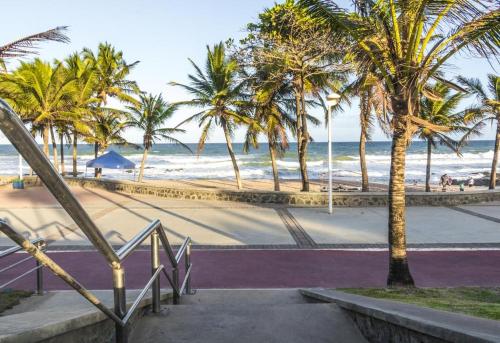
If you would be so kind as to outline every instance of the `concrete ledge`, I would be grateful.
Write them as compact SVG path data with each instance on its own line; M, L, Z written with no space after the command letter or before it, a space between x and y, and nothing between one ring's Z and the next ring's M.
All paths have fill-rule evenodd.
M180 199L224 201L228 201L263 204L277 204L303 206L328 206L328 194L321 192L284 192L244 190L237 191L229 190L210 190L191 188L172 188L152 185L123 180L102 180L66 177L66 181L69 185L101 189L128 194L141 194L174 199ZM433 193L419 192L406 192L406 206L455 206L483 202L500 201L500 190L488 191L479 191L455 192L446 193L438 192ZM388 203L388 194L384 192L371 192L367 193L357 192L335 192L333 196L333 206L338 207L386 207ZM41 181L35 177L27 177L25 182L28 186L41 185Z
M371 298L332 290L318 289L305 290L301 289L300 293L307 297L322 301L335 303L350 314L365 337L371 342L461 342L465 343L474 342L500 342L500 322L496 321L436 310L398 302Z
M54 292L63 296L50 298L51 293L47 295L49 299L39 307L39 302L36 298L32 311L16 313L0 317L0 343L30 343L39 342L62 343L68 342L77 343L106 342L112 342L114 337L114 322L101 312L88 303L85 299L75 292L71 291ZM151 305L151 295L146 295L139 305L136 315L131 325L136 321L137 317L141 317L147 306ZM96 291L97 295L108 307L112 309L112 291ZM140 291L130 291L127 295L127 306L131 305ZM171 298L172 292L163 290L160 298L164 301Z

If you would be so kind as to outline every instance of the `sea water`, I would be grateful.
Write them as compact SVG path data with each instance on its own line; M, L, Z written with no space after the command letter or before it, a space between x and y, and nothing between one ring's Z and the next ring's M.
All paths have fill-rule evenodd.
M225 143L211 143L206 145L204 151L198 155L196 151L196 144L188 144L194 153L191 153L179 146L168 144L158 144L153 146L146 163L145 179L198 179L233 178L234 173ZM470 141L462 150L460 156L443 146L438 146L432 153L432 181L437 183L441 175L445 173L456 179L479 178L489 174L493 153L494 141ZM244 153L242 144L235 143L234 148L243 179L272 179L272 173L267 144L261 144L259 149L253 149L248 153ZM358 147L358 142L334 142L333 147L333 174L336 179L360 180L360 173ZM368 142L366 148L366 156L370 181L374 182L387 183L389 178L391 142ZM427 143L420 141L412 142L408 150L406 160L406 181L410 183L425 181ZM327 142L311 142L308 151L308 167L310 178L315 179L324 178L327 171ZM289 150L277 162L281 179L296 179L300 177L296 143L292 143ZM12 145L0 145L0 174L5 175L18 173L18 156ZM79 172L85 173L85 163L93 158L93 145L78 145L78 164ZM138 169L142 156L142 151L131 146L125 147L113 146L111 148L137 164ZM133 173L120 170L110 170L106 169L102 172L104 177L116 179L132 179ZM65 147L66 172L72 171L71 147ZM88 170L87 176L92 176L92 170ZM25 172L29 171L25 162Z

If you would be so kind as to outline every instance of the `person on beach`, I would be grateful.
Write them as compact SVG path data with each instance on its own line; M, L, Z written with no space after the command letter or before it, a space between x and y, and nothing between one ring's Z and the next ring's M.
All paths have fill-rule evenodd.
M452 178L447 175L448 174L443 174L440 179L440 184L442 187L442 191L445 192L447 191L447 186L452 185Z

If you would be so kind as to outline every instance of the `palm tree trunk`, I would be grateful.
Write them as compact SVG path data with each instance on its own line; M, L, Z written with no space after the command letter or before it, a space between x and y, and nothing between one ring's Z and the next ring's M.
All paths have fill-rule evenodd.
M54 167L56 170L57 171L59 171L59 165L57 149L57 145L54 132L53 126L49 124L50 132L51 139L52 143L53 161Z
M77 177L78 176L77 163L77 151L78 145L77 141L78 135L76 129L73 133L73 142L72 161L73 162L72 165L73 169L72 174L73 172L73 177Z
M49 137L50 133L49 124L45 124L43 128L43 151L47 158L49 158Z
M407 146L406 129L406 118L407 105L405 101L394 101L398 106L393 106L396 115L402 112L406 114L397 116L399 120L395 129L392 140L389 191L389 218L388 237L390 258L389 265L389 272L387 281L388 287L394 287L403 286L407 287L414 286L414 282L410 272L407 258L406 245L406 222L405 217L406 213L405 202L405 158Z
M242 189L242 183L239 170L233 149L230 135L227 127L227 123L224 118L221 121L227 145L228 152L231 158L235 174L238 189Z
M138 182L142 182L144 174L145 163L147 158L149 149L145 148L143 153L143 157L141 163L140 170L138 178Z
M427 140L427 156L426 175L426 182L425 191L427 192L431 192L430 180L431 176L431 165L432 147L432 143L429 137Z
M61 165L60 163L61 168L61 172L62 176L65 176L65 169L64 152L64 136L62 132L60 135L60 157Z
M99 143L96 142L94 145L94 155L96 159L98 157L99 149ZM100 178L102 173L102 172L101 168L95 168L95 178Z
M495 143L494 155L493 157L491 170L490 177L489 189L495 189L496 185L497 168L500 146L500 116L498 117L497 118L497 127Z
M367 167L366 160L366 145L368 129L368 122L370 114L367 102L368 101L367 97L370 96L365 92L363 92L360 97L360 119L361 129L359 147L360 166L361 174L361 180L362 192L369 192L369 183Z
M271 161L273 175L274 183L274 191L280 191L280 187L279 174L276 161L276 150L275 143L273 143L271 139L268 144L269 146L269 150Z
M361 130L359 146L360 165L361 173L361 178L362 192L369 192L369 182L367 169L366 158L366 142L367 138L366 135L366 131L362 126Z
M308 192L310 188L309 184L309 180L307 170L307 144L309 139L307 129L307 120L305 114L305 108L303 107L304 93L303 87L300 79L295 81L295 103L296 107L297 129L297 142L298 154L301 177L302 187L301 191Z

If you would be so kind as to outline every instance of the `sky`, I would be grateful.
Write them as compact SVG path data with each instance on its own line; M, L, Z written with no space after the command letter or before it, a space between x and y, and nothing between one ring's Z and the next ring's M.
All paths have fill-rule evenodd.
M44 0L2 0L2 19L0 23L0 45L30 34L46 30L58 26L70 26L67 34L72 41L68 44L49 42L40 45L39 57L46 60L61 59L85 46L95 50L99 42L107 41L123 52L126 62L141 61L129 77L137 81L142 90L156 94L162 93L167 100L172 102L189 99L189 95L179 88L167 85L171 81L187 83L187 75L193 72L188 57L200 65L204 63L207 44L211 45L229 38L239 39L245 35L245 27L247 23L255 21L262 10L273 5L274 0L140 0L90 0L82 1ZM351 107L336 115L333 122L333 141L357 141L359 136L358 105L355 100ZM488 61L461 56L450 61L453 66L446 68L446 77L451 78L459 75L478 77L484 81L487 73L494 72ZM184 126L186 133L178 136L185 143L197 142L201 131L195 122ZM182 108L166 126L174 126L193 113L194 109ZM311 128L311 135L317 141L327 141L327 134L324 125ZM126 132L126 138L132 142L142 142L141 133L135 129ZM209 142L224 142L224 137L220 130L215 130ZM494 139L493 129L488 126L481 139ZM375 130L372 140L388 140L380 130ZM235 142L241 142L245 132L241 129L235 133ZM0 133L0 144L9 142ZM312 113L323 119L323 114L319 110ZM340 0L338 4L346 6L348 1ZM15 67L15 61L8 66Z

